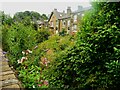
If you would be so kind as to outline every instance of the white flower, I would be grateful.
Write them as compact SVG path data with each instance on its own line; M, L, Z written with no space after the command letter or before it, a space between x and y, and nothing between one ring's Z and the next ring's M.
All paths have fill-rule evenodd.
M28 49L27 51L30 53L31 53L33 52Z
M33 87L34 88L35 88L34 84Z
M48 66L47 63L48 62L45 62L45 66Z
M18 63L23 63L26 59L27 61L27 57L22 57L21 60L18 60Z
M21 60L27 59L26 58L26 57L22 57Z
M23 56L25 53L23 50L22 52Z
M19 63L22 63L21 60L17 60L19 65Z
M35 46L34 49L38 48L38 46Z

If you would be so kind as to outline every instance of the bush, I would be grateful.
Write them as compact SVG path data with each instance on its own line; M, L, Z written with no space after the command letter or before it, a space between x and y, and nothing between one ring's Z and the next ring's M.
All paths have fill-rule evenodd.
M17 24L13 25L6 29L9 29L5 31L7 32L3 32L6 33L6 38L4 35L3 41L6 41L2 43L5 43L6 42L3 47L7 48L8 53L9 51L8 55L10 60L10 64L14 66L18 65L17 64L17 60L21 58L22 57L22 53L20 53L24 50L30 49L36 44L36 40L35 35L36 35L36 31L34 30L29 26L30 27L25 27L25 26L21 24L19 24L15 25Z
M50 33L47 28L43 28L45 29L39 29L37 32L36 37L37 43L40 43L46 40L48 40L48 39L50 35Z
M77 43L73 46L61 52L50 65L48 70L45 71L45 79L49 80L50 87L70 88L112 88L119 87L120 81L119 83L120 78L120 74L117 72L120 72L120 61L119 63L120 57L120 42L119 44L120 40L118 37L120 37L120 26L117 24L120 22L119 15L118 11L119 13L120 8L118 4L119 3L101 2L95 2L97 3L93 3L93 8L94 6L93 12L87 14L83 19L82 25L77 37Z

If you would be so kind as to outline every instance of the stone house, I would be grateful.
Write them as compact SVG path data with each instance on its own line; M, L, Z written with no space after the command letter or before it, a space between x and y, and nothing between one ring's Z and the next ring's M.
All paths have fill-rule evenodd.
M48 27L48 21L46 20L42 20L42 19L38 21L37 20L38 28L39 29L43 29L47 27Z
M39 24L39 28L48 27L51 33L54 34L58 34L58 33L63 31L63 30L68 34L74 33L78 31L78 23L79 23L81 18L84 14L84 12L91 9L91 7L89 7L83 8L82 6L78 6L78 10L74 11L71 10L71 7L67 7L66 13L65 11L61 12L57 11L57 9L54 9L51 13L48 19L48 21L40 21Z
M65 11L61 12L58 12L57 9L54 9L51 13L49 19L48 18L49 29L52 33L57 34L57 33L63 31L61 30L65 30L68 34L73 32L77 32L78 30L78 24L80 20L83 15L83 14L85 11L90 9L90 7L84 8L82 6L78 6L78 10L72 12L71 9L71 7L68 7L67 10L66 14Z
M71 13L70 9L68 9L66 14L65 11L61 12L58 12L57 9L54 9L51 13L49 18L48 21L49 25L49 29L52 33L56 34L54 33L58 34L57 33L62 31L63 29L67 30L67 26L68 24L67 23L69 19L70 21L70 13ZM67 13L70 12L69 14Z

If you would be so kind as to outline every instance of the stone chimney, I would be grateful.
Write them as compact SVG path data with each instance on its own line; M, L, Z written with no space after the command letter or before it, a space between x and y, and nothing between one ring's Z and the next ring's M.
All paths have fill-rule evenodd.
M71 13L71 7L67 7L67 14L70 15Z
M79 5L78 7L78 11L83 9L83 7Z
M56 7L55 9L54 7L54 11L57 11Z

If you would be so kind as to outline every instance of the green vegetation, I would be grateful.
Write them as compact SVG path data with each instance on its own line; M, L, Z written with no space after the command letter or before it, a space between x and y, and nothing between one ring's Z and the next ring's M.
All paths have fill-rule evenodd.
M52 87L61 88L65 88L69 89L76 88L82 88L87 89L96 88L118 88L120 84L120 27L120 17L119 19L120 13L120 9L119 2L95 2L91 4L93 7L91 11L86 12L80 23L80 31L74 36L65 34L64 30L58 35L51 36L47 28L46 29L36 30L33 24L26 22L27 20L33 21L33 17L32 19L31 16L37 17L36 21L37 20L42 17L38 14L34 15L27 11L23 13L16 14L12 20L11 17L7 17L3 12L2 21L2 41L3 49L9 53L7 55L9 59L10 65L14 66L19 79L22 83L23 87L28 88L54 88ZM18 19L23 19L22 22L18 20L17 22L11 22ZM44 14L42 19L46 19ZM20 18L14 18L18 16Z
M65 50L60 53L59 54L54 61L44 73L45 79L49 80L50 87L67 88L112 88L119 87L120 82L120 61L119 63L120 57L120 25L119 27L120 20L119 15L120 7L118 3L114 3L106 2L108 3L99 2L95 2L97 3L93 3L93 8L91 11L87 12L83 19L81 26L81 31L78 32L77 39L75 46L73 46Z

